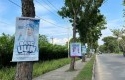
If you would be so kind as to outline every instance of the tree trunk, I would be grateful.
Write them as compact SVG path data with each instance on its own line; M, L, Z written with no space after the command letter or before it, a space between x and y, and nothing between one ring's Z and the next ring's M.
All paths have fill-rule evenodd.
M16 75L15 80L32 80L32 75L33 67L33 63L31 62L18 62L17 64Z
M74 67L75 65L75 57L71 57L71 61L69 70L71 71L75 69Z
M15 80L32 80L32 76L33 66L33 62L18 62L17 65L16 73ZM22 4L22 16L25 17L35 17L35 9L34 5L33 0L21 0Z
M73 26L73 42L75 42L76 38L76 16L74 14ZM71 55L71 61L69 70L74 70L75 61L75 57L72 57Z
M85 54L83 54L82 58L82 62L85 62L86 61Z

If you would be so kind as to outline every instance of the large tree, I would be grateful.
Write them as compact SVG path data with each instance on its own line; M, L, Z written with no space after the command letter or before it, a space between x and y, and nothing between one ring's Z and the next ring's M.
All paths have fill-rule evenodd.
M81 12L81 16L78 20L80 21L77 21L78 23L77 27L76 27L78 30L80 36L80 40L84 43L88 43L89 46L92 46L92 43L96 42L100 37L101 35L101 30L105 29L104 23L105 25L106 21L105 23L105 17L100 13L99 6L100 8L104 0L94 0L96 1L92 0L88 0L87 2L86 0L86 4L83 12Z
M32 76L33 66L33 62L18 62L17 64L17 68L16 73L15 80L32 80ZM35 9L34 5L33 0L21 0L22 6L22 16L25 17L35 17Z
M104 0L65 0L65 6L60 9L62 10L58 11L58 12L61 17L62 15L62 18L68 18L71 23L72 23L73 29L73 42L75 42L76 36L76 32L79 32L80 37L82 42L83 42L84 45L86 41L87 43L87 40L88 40L90 44L91 41L91 43L93 42L91 38L93 38L95 36L99 37L97 35L101 33L96 34L88 39L86 38L89 38L86 36L90 35L89 36L92 34L95 34L91 32L93 31L92 30L99 22L103 21L104 17L103 19L103 15L100 15L99 12L100 12L98 8L101 6ZM74 66L75 58L72 57L71 60L70 70L74 70ZM95 40L95 39L96 38L92 39ZM97 30L96 33L98 32ZM96 40L97 42L97 39Z
M82 11L83 3L84 5L83 0L65 0L65 6L60 9L62 10L58 11L58 12L61 17L62 15L62 18L69 18L69 20L72 24L73 28L73 42L75 42L76 36L76 27L77 23L76 25L77 21L77 18L80 17L80 13L79 15L80 11ZM71 57L71 62L69 70L74 70L75 57Z

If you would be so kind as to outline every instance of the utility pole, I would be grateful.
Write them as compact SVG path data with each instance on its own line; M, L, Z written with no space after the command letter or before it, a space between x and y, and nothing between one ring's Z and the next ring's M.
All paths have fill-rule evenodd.
M70 53L69 46L69 28L70 30L69 26L67 29L68 29L67 33L68 31L68 59L70 57Z
M70 43L69 38L69 33L70 27L67 28L68 38L68 42L67 40L68 47L67 45L68 49L68 59L70 57L70 53L69 44Z
M17 62L16 74L15 79L16 80L32 80L32 76L33 66L33 62L29 61L30 62ZM21 0L22 6L22 16L25 17L33 17L34 19L35 15L35 9L34 5L33 0Z
M53 38L54 40L53 35L51 39L52 39L52 46L53 44Z

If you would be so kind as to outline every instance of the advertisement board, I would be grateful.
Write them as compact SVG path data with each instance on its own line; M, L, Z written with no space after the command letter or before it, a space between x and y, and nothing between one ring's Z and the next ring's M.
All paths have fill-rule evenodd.
M23 17L20 17L16 18L16 26L15 39L13 53L12 62L27 61L38 61L38 51L39 53L38 44L39 28L39 26L40 20L35 18Z

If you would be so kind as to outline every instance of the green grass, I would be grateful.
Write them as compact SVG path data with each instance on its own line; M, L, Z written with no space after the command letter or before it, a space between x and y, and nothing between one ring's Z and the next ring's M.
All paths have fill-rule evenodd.
M12 67L10 68L4 68L0 69L0 80L14 80L15 68L16 67Z
M95 55L94 55L89 62L88 61L84 67L77 76L77 77L74 78L74 80L92 80L92 76L93 72L92 73L94 61L95 59Z
M56 69L69 63L70 63L70 59L66 58L61 59L55 60L54 60L42 62L35 63L34 66L33 73L33 77L36 77L49 71ZM0 69L0 80L14 80L15 74L15 72L16 68L14 67L10 67L12 68L4 68Z
M70 59L66 58L68 59L62 59L49 61L37 63L34 65L33 77L36 77L40 75L50 71L56 69L65 65L69 63L70 63Z

